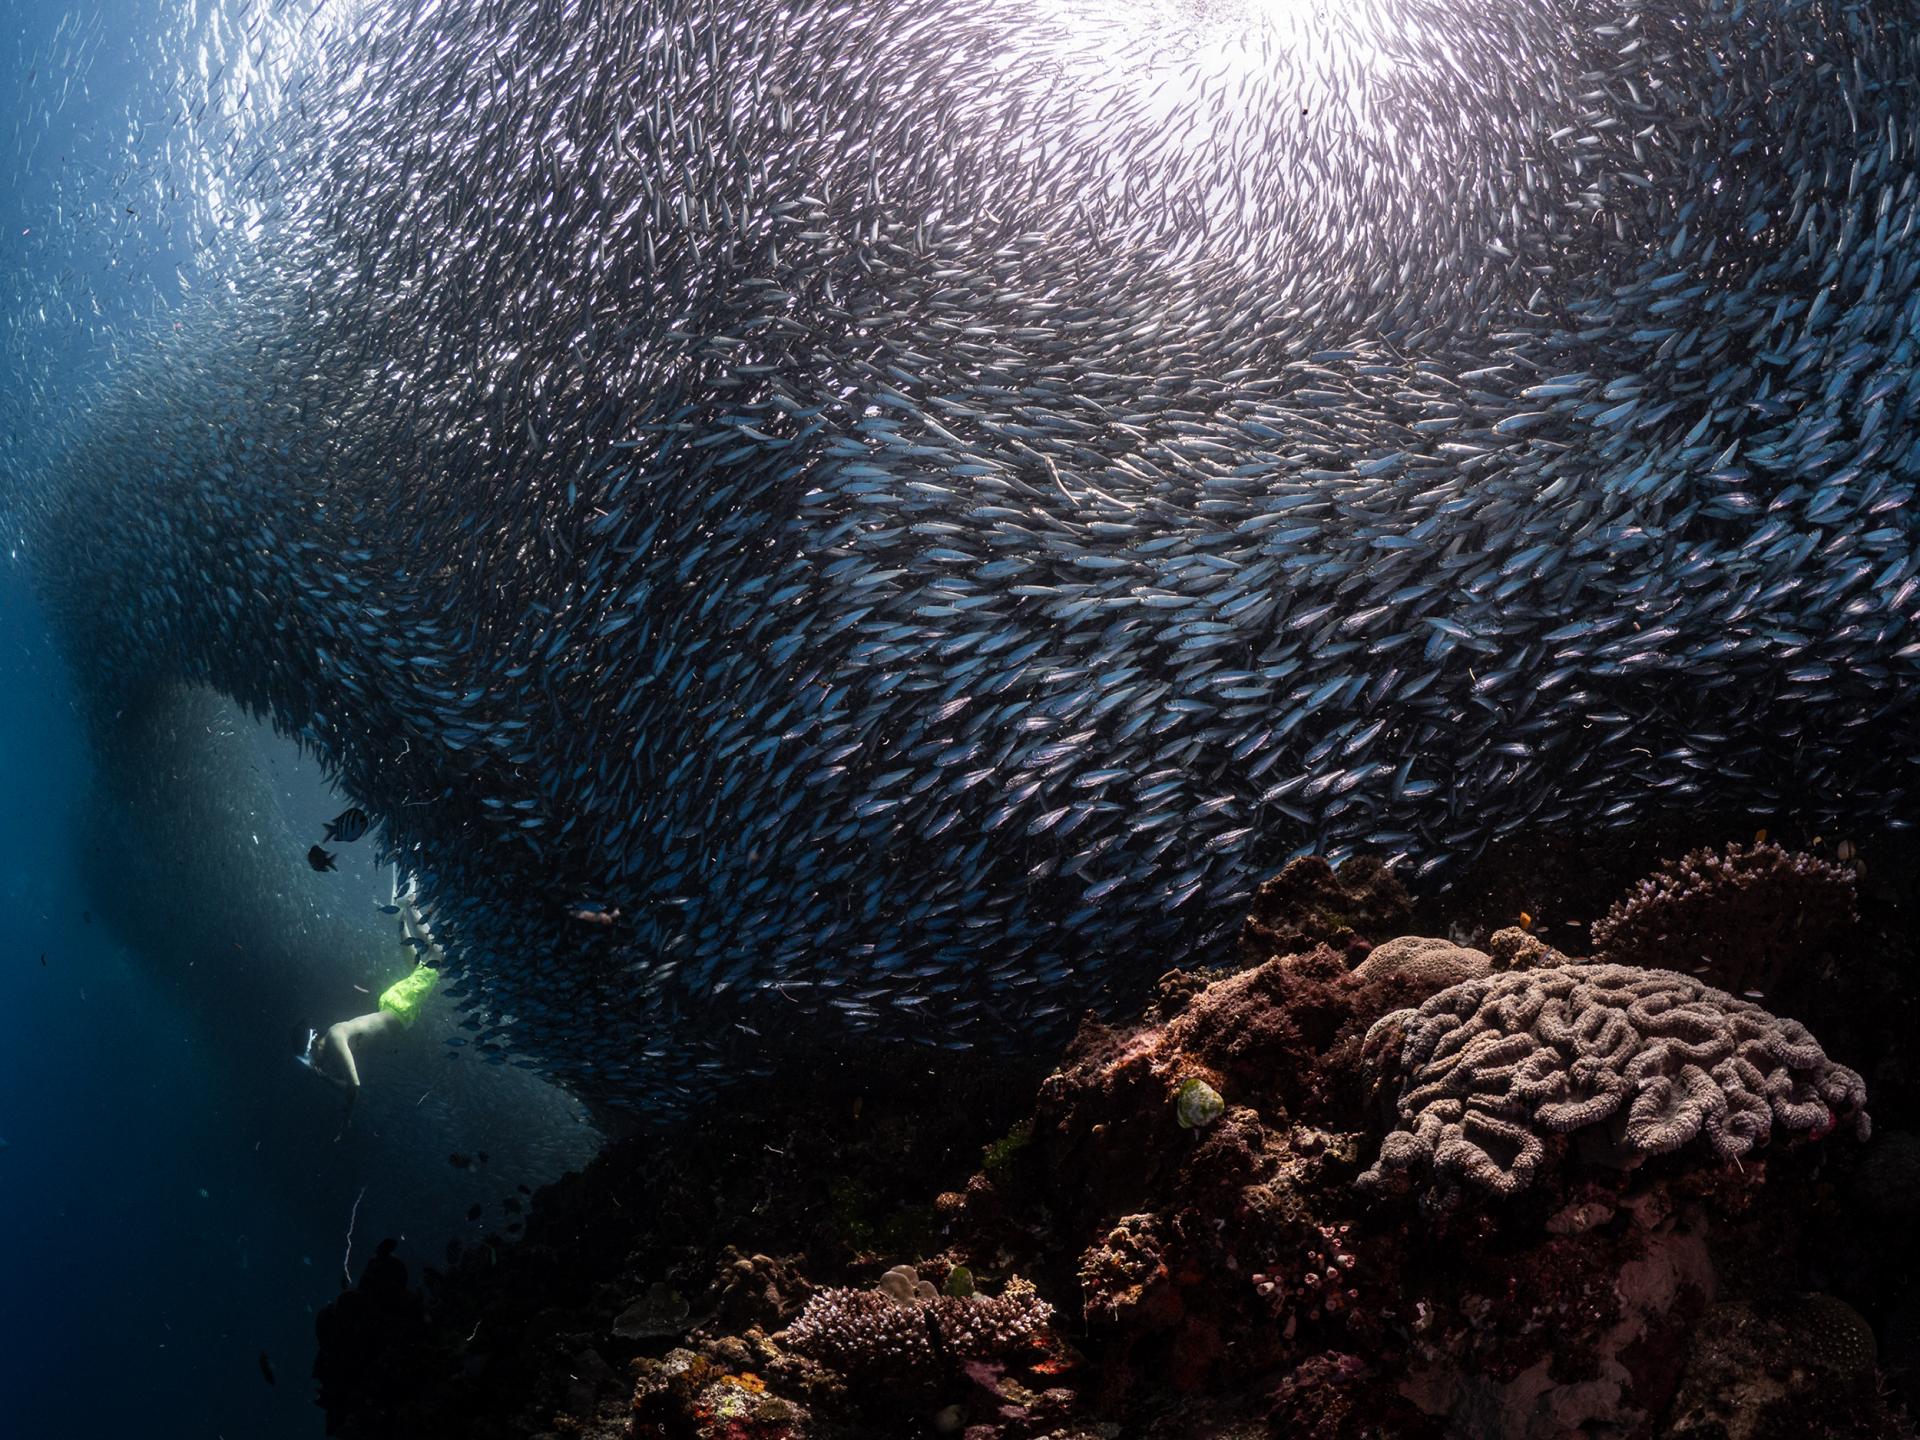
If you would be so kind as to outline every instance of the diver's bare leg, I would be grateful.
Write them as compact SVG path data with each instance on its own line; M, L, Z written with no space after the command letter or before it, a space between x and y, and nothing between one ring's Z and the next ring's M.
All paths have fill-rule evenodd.
M394 1015L384 1010L377 1011L336 1023L327 1030L322 1049L330 1048L337 1052L349 1091L357 1092L361 1084L354 1055L351 1046L354 1041L385 1033L398 1023Z
M418 940L425 948L420 957L437 966L444 957L418 907L411 891L399 901L403 934L408 941Z

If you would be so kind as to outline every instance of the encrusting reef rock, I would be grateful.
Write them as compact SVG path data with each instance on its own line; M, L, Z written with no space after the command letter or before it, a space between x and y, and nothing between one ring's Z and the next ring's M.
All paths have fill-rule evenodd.
M698 1132L628 1141L537 1199L522 1243L470 1250L401 1301L384 1253L379 1293L405 1311L393 1366L365 1376L327 1370L331 1431L352 1436L586 1435L627 1440L802 1440L958 1435L965 1440L1224 1440L1266 1435L1314 1440L1816 1440L1913 1435L1894 1390L1904 1358L1875 1339L1900 1336L1916 1199L1886 1195L1881 1171L1914 1148L1903 1007L1851 1025L1856 1060L1893 1107L1896 1133L1868 1148L1867 1080L1823 1050L1808 1026L1693 975L1681 921L1709 913L1717 933L1740 933L1742 897L1769 917L1767 971L1840 974L1838 867L1732 852L1729 867L1689 860L1696 882L1642 886L1614 935L1661 935L1659 968L1581 960L1516 924L1474 943L1409 934L1411 906L1392 875L1374 862L1297 860L1261 891L1234 964L1165 975L1140 1017L1124 1025L1089 1019L1020 1119L1018 1078L987 1081L961 1101L946 1075L843 1091L807 1086ZM324 1353L346 1354L348 1310L364 1357L374 1301L345 1295ZM1810 923L1794 922L1770 885L1802 885ZM1842 977L1828 999L1851 1014Z
M1661 866L1615 903L1591 928L1596 960L1643 967L1680 965L1709 976L1713 983L1729 990L1776 989L1788 964L1798 956L1815 953L1856 920L1854 871L1850 867L1762 841L1747 848L1735 842L1721 851L1701 847Z

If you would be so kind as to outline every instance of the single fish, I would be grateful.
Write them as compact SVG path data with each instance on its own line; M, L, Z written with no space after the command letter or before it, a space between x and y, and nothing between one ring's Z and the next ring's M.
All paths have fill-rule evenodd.
M328 843L350 843L361 837L367 831L369 820L365 812L356 806L348 809L324 826L324 841Z
M316 844L309 849L306 859L314 871L322 873L337 870L336 857Z

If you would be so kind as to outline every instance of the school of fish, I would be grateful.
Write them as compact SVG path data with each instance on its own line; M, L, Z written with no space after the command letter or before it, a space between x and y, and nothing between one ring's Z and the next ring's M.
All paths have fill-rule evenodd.
M1907 0L1378 0L1350 5L845 0L421 0L367 5L326 33L265 126L233 156L223 271L114 356L51 476L8 476L40 586L93 693L210 683L320 753L387 853L420 874L485 1057L535 1067L601 1102L669 1114L758 1065L768 1038L858 1034L952 1047L1030 1042L1238 922L1253 886L1291 853L1373 847L1434 884L1500 834L1620 825L1689 806L1902 823L1915 777L1920 651L1920 35Z

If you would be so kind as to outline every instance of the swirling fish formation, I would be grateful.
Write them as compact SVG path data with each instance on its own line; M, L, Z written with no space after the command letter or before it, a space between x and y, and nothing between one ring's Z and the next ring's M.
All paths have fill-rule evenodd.
M1428 878L1516 827L1606 826L1701 802L1898 819L1913 780L1920 595L1914 500L1920 253L1920 34L1905 2L1384 0L1310 20L1271 5L599 0L514 4L375 4L329 41L244 172L258 200L219 291L108 379L31 529L42 581L97 695L156 680L210 682L316 748L425 882L483 1044L611 1103L674 1108L748 1062L721 1048L771 1026L961 1045L1036 1034L1238 918L1254 883L1292 851L1373 845ZM584 935L565 904L617 907L619 924Z

